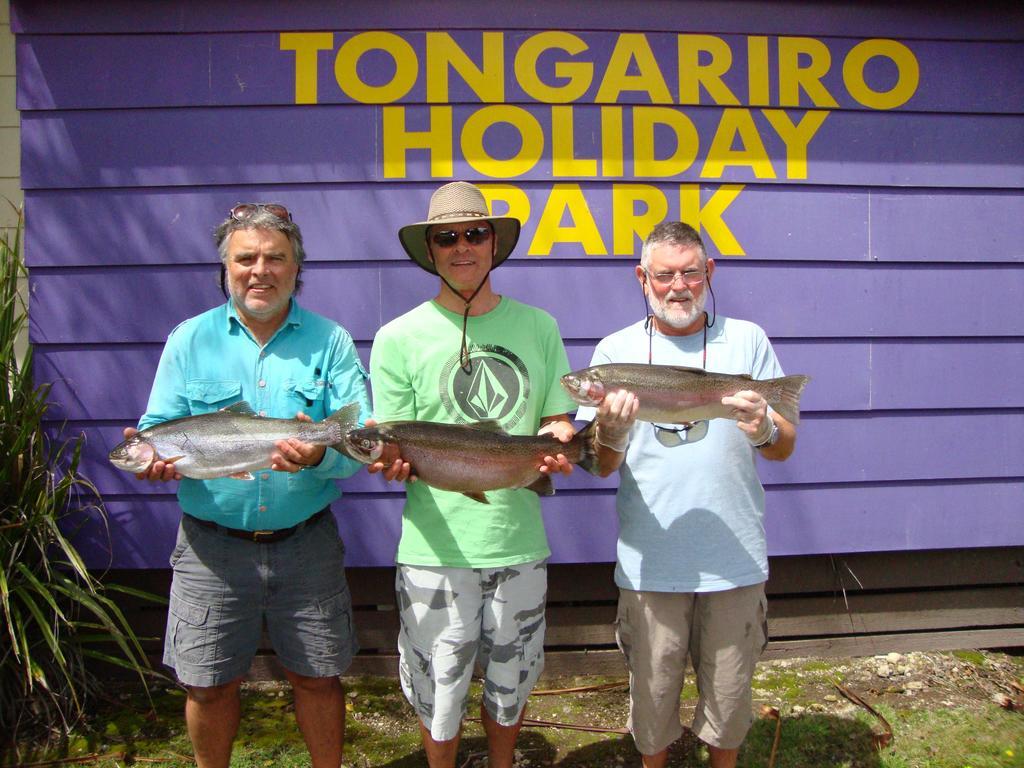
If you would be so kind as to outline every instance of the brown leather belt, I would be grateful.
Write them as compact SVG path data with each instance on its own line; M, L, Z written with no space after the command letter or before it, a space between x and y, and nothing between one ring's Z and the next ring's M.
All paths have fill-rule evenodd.
M190 520L203 527L211 529L232 537L257 543L271 543L281 541L288 538L305 527L315 523L330 512L330 507L325 507L305 520L291 527L274 530L257 530L253 531L226 527L212 521L201 519L185 514Z

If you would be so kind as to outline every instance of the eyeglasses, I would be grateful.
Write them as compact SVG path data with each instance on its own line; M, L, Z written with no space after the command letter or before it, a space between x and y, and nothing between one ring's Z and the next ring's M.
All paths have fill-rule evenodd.
M695 422L691 422L675 427L668 427L652 423L657 441L662 445L669 448L702 440L708 434L709 424L708 420L700 420Z
M433 243L439 247L444 248L449 248L455 246L459 240L461 234L470 245L475 245L486 242L491 238L491 227L482 225L476 227L470 228L461 233L453 230L442 230L434 232L430 237Z
M239 221L243 221L250 218L262 210L284 221L292 221L292 216L285 206L275 203L243 203L235 206L230 210L229 214L231 218Z
M668 287L674 284L679 278L687 286L695 286L704 282L707 271L697 270L686 270L682 272L664 272L652 273L644 269L645 274L654 282L662 286Z

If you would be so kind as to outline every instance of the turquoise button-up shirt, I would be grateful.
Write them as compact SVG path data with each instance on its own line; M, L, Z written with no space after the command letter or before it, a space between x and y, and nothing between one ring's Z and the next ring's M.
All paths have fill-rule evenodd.
M146 410L138 424L139 430L176 418L212 412L245 399L256 412L269 417L292 418L301 410L317 422L354 400L360 402L360 425L371 415L366 385L367 376L349 333L333 321L303 309L292 299L288 317L262 349L240 320L232 301L183 322L171 332L162 354ZM320 465L294 473L266 470L256 472L252 481L227 478L212 480L181 479L177 493L182 510L190 515L235 529L272 530L294 526L342 495L332 480L353 475L362 465L328 447Z

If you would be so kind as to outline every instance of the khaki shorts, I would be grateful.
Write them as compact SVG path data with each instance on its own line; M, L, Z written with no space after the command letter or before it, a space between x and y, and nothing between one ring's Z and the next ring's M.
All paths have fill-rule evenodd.
M621 589L616 622L616 637L630 670L630 716L628 724L640 754L651 755L661 752L682 735L679 712L687 656L692 660L699 694L692 730L706 744L725 749L739 748L752 722L751 682L756 662L767 642L764 583L720 592L694 593L641 592Z

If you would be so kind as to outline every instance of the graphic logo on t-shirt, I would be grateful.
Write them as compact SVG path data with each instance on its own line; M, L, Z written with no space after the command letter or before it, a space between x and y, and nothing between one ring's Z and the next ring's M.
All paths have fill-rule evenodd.
M507 431L513 429L524 416L530 391L530 386L527 368L521 359L508 349L494 345L470 346L469 354L472 367L468 374L460 367L458 354L453 355L444 366L439 384L440 396L444 408L457 424L489 419L498 420Z

